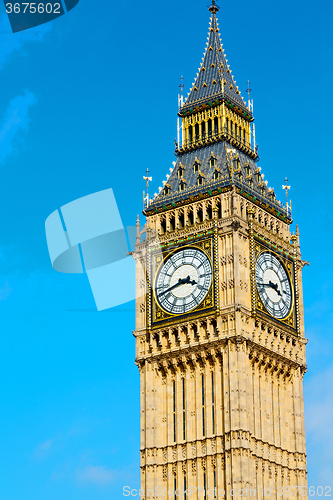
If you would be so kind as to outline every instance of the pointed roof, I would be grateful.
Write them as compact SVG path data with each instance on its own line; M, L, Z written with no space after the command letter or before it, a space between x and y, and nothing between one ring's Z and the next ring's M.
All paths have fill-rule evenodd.
M164 189L160 188L151 201L147 210L153 213L180 206L187 200L193 199L201 193L211 196L230 189L235 186L243 197L256 202L259 206L267 208L274 214L284 219L289 219L291 214L286 211L286 207L275 198L274 190L268 187L260 168L254 160L244 153L231 147L228 143L220 142L190 152L178 158L163 184L168 183L169 190L166 196ZM181 165L183 173L182 177L178 177L178 170ZM185 182L185 189L181 190L179 184ZM203 183L197 184L198 177L203 178ZM216 170L219 174L218 178L213 177ZM214 165L209 161L214 158Z
M186 111L186 109L214 98L223 96L227 97L248 111L246 104L241 96L228 64L223 48L220 37L216 13L219 9L214 0L209 9L212 14L210 21L207 44L205 52L194 83L180 111Z

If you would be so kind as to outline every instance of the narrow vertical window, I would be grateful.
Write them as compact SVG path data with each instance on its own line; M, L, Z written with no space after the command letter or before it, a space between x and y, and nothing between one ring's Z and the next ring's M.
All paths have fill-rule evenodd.
M205 500L207 499L206 488L206 474L205 472L203 476L204 482L204 498Z
M215 401L214 384L214 375L213 371L211 375L212 381L212 433L215 434Z
M214 498L218 498L216 496L216 471L215 468L213 473L214 479Z
M185 399L185 380L183 377L182 381L182 385L183 403L183 440L187 439L186 438L186 416Z
M206 134L205 131L205 122L202 122L201 127L201 133L202 139L205 139Z
M204 376L202 373L202 422L203 436L205 436L205 398L204 381Z
M197 142L199 139L199 124L196 124L195 127L195 138Z
M177 500L177 493L176 495L177 487L177 480L175 476L174 481L174 500Z
M174 380L173 382L173 437L175 443L176 441L176 384Z
M219 130L218 129L218 117L215 117L214 120L214 134L217 135L218 135Z
M208 120L208 136L211 137L212 131L212 120Z
M187 494L186 491L187 487L186 476L184 476L184 500L188 499L187 498Z

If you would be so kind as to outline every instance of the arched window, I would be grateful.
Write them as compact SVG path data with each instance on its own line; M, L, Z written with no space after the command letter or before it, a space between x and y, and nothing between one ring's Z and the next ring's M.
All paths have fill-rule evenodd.
M212 119L208 120L208 137L211 137L212 133L212 120L210 120Z
M189 225L193 225L194 221L193 210L192 208L188 210L188 221Z
M218 117L215 117L214 120L214 135L217 136L219 132L218 128L219 129Z
M174 231L175 229L175 216L173 216L175 215L171 216L169 221L170 223L170 231Z
M189 130L189 142L192 143L193 137L193 132L191 124L188 130Z
M199 124L196 124L195 127L195 140L198 141L199 139Z
M215 156L214 158L213 153L210 157L210 168L211 168L215 167L216 161Z
M161 218L160 224L161 228L161 232L163 235L166 231L166 219L164 218L162 220Z
M205 122L202 122L201 125L201 136L204 141L206 136L205 129Z

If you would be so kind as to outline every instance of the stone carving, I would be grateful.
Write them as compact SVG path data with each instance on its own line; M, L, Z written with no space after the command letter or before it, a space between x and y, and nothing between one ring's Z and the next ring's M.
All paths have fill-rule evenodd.
M211 443L212 452L215 453L216 449L216 439L213 439Z
M232 229L235 231L237 231L241 226L240 222L237 220L236 220L232 222L231 225Z

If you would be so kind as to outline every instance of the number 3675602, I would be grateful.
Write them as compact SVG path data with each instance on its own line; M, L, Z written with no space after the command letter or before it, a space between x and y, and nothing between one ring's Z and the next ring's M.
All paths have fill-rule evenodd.
M22 14L29 13L33 14L36 13L61 14L60 7L60 3L51 4L51 3L6 3L6 11L8 14L15 13L24 13Z

